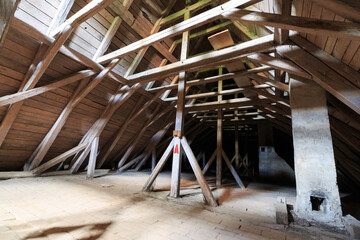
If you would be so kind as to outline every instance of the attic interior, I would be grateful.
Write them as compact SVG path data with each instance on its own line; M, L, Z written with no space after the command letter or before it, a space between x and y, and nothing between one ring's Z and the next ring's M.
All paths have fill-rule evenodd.
M355 0L49 0L0 0L0 239L305 239L360 239L360 117L360 2Z

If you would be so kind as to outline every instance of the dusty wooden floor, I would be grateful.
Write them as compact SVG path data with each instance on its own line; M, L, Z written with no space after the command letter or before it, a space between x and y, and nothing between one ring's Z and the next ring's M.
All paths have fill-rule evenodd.
M0 239L119 239L123 240L132 239L202 239L206 240L217 239L328 239L345 239L345 236L320 230L313 227L304 227L296 226L286 227L274 224L274 210L273 205L278 195L286 196L290 202L294 200L295 192L292 188L277 187L273 185L250 184L248 192L226 187L214 191L215 196L219 199L221 206L216 208L210 208L201 204L202 196L195 181L188 175L182 183L184 197L176 200L166 199L167 192L156 191L150 194L139 193L149 173L129 172L97 178L91 181L85 179L85 175L14 179L0 181ZM163 173L157 180L155 190L169 189L169 173Z

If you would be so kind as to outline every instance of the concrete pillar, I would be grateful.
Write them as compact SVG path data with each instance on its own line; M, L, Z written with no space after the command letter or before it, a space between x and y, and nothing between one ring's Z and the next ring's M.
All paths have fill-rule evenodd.
M292 127L294 150L295 171L297 195L294 209L297 216L308 221L324 223L328 225L340 225L342 213L338 187L337 182L336 169L328 114L325 91L313 81L303 79L299 80L291 79L290 84L290 99L292 115Z

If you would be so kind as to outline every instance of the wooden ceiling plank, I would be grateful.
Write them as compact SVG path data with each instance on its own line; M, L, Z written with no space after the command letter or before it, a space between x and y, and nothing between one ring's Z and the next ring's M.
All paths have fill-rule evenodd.
M3 46L4 42L6 38L7 33L10 27L12 21L14 17L15 10L16 10L20 0L10 0L6 1L1 1L0 4L1 13L0 20L0 51Z
M351 1L331 0L315 0L317 1L311 0L318 5L331 11L351 21L356 22L360 22L360 6L359 4L355 5L351 4Z

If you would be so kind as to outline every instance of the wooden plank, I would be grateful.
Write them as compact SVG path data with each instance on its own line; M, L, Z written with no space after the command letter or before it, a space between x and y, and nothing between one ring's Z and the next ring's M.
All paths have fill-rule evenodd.
M179 72L178 89L178 96L176 113L175 122L175 130L176 134L174 134L175 141L174 142L173 160L172 165L171 183L170 196L173 197L180 197L180 183L181 175L182 155L182 151L180 138L184 135L184 124L185 114L184 110L186 90L186 76L187 76L186 72ZM182 33L182 42L180 60L183 61L187 59L189 50L189 31L187 31ZM184 22L190 18L190 13L188 10L184 15Z
M330 68L318 59L312 55L296 45L291 44L277 47L277 50L281 52L281 54L287 57L313 75L313 80L316 82L326 90L337 98L356 112L360 115L360 89L354 85L349 81Z
M82 150L86 147L88 143L83 143L73 148L58 156L39 166L31 171L34 175L39 175L41 174L48 169L60 163L65 160L69 157Z
M335 37L352 40L360 40L360 24L356 23L337 22L324 20L293 16L287 16L275 14L266 13L262 12L256 12L244 10L231 10L222 14L223 18L228 18L245 22L255 23L278 28L296 31L304 33L315 34L320 34L328 36Z
M187 81L187 86L193 86L205 84L219 81L231 79L242 76L246 76L248 74L263 72L273 70L273 67L266 66L262 66L262 67L255 68L242 71L224 74L219 76L219 75L204 78L200 79L190 80L192 81ZM178 84L170 84L168 85L162 86L154 88L149 89L148 91L150 92L154 92L164 90L176 89L178 86Z
M255 99L255 100L247 98L240 98L236 99L224 100L220 103L216 101L196 104L190 104L185 106L185 110L188 112L190 111L211 110L222 108L220 109L226 109L238 107L242 106L245 107L256 105L262 102L270 102L267 100L259 100Z
M212 154L209 160L206 164L202 171L203 175L205 175L208 170L215 159L215 158L217 155L217 150L216 148L213 154Z
M247 56L248 59L252 61L264 64L270 66L274 67L276 69L282 70L291 73L305 78L312 79L312 76L297 65L290 61L285 59L278 58L272 57L268 55L259 53L260 54L255 54Z
M52 20L48 28L47 35L48 35L66 20L67 17L75 1L76 0L62 0L55 15Z
M214 50L216 50L228 47L234 45L234 42L228 29L227 29L215 34L208 37L208 39Z
M97 165L97 168L101 168L101 167L105 162L109 156L111 152L115 147L118 142L119 141L126 130L129 124L135 119L135 115L139 115L138 112L141 112L144 107L149 106L151 105L146 103L145 104L140 110L139 108L140 106L143 102L143 97L139 98L141 99L138 99L136 104L132 109L132 110L128 116L128 117L122 125L114 134L111 138L105 145L100 153L100 159Z
M142 85L138 84L129 89L126 85L122 87L117 91L117 93L112 96L105 109L101 116L97 120L88 131L88 132L83 138L80 143L85 141L92 142L94 138L100 136L104 129L106 125L109 121L117 109L129 99ZM90 151L90 144L84 151L76 160L72 166L70 170L71 173L76 173L81 166L83 162L86 158Z
M12 20L14 16L15 11L20 1L21 0L10 0L6 1L1 1L0 4L0 10L1 8L0 15L0 50L1 50L4 44L4 42L6 38L7 33L10 27Z
M97 13L101 10L108 6L108 5L114 1L115 0L93 0L84 7L69 18L49 34L50 36L54 36L63 31L63 29L67 27L67 26L71 26L73 28L77 27L80 24Z
M315 3L322 7L332 11L333 12L337 14L354 22L360 22L360 6L358 2L354 1L350 1L330 0L315 0L317 1L311 0Z
M138 50L170 37L172 37L181 33L185 32L212 21L218 19L221 14L230 10L236 7L243 6L250 3L254 3L254 1L248 0L232 0L212 9L198 15L164 30L143 39L139 41L133 43L111 53L105 55L99 58L98 61L100 64L108 62L112 59L116 58L120 58Z
M201 171L201 169L199 165L196 160L196 158L193 153L185 137L181 138L181 144L188 159L195 175L197 180L199 183L202 190L202 192L206 200L209 205L214 207L218 205L206 181L204 176Z
M150 176L146 182L142 190L145 191L150 191L154 182L158 175L161 171L165 164L172 152L174 144L174 138L170 143L166 149L164 153L158 162L155 168L152 172Z
M104 37L101 43L93 57L93 60L96 61L96 59L104 54L110 45L112 40L118 29L122 21L121 20L119 16L116 16L113 21L110 27Z
M230 170L233 176L240 187L241 189L245 189L245 187L243 183L240 178L235 169L232 165L225 152L222 149L222 155L225 161L225 162Z
M307 51L327 65L335 71L350 81L355 85L359 87L360 87L360 73L356 71L350 67L326 52L312 44L296 34L291 34L290 39L302 48Z
M92 143L91 144L91 149L89 159L89 163L87 167L87 179L92 179L94 176L95 169L97 156L98 153L99 137L95 137Z
M178 73L185 70L188 71L192 71L200 66L204 68L207 64L211 65L225 59L227 60L236 57L238 58L245 57L254 53L255 52L267 51L272 49L274 45L273 42L273 35L269 35L264 37L263 37L246 42L230 47L198 56L174 63L165 66L152 69L129 76L128 79L129 84L133 84L139 82L146 82L164 78Z
M6 96L0 97L0 106L3 106L15 103L40 94L56 89L75 82L80 80L81 79L90 77L94 75L96 73L92 70L83 70L76 73L74 74L65 78L58 80L53 83L40 87L35 88L30 90L19 92L12 94Z
M38 166L48 151L58 135L72 111L88 93L98 85L107 75L115 66L118 62L118 60L114 60L101 72L83 89L83 85L87 82L82 82L73 96L70 100L67 105L63 110L61 114L50 130L29 159L30 165L29 170L33 169L33 168Z
M143 137L144 134L147 129L147 125L152 121L158 112L160 105L157 105L155 109L152 113L148 119L142 127L140 131L136 134L135 138L130 145L121 159L118 164L118 168L121 168L129 157L132 152L135 148L136 146Z
M262 89L265 88L265 89L270 87L270 85L264 84L263 85L253 86L241 88L237 88L233 89L225 90L217 92L212 92L202 93L184 96L186 100L193 99L203 98L214 97L220 95L224 96L225 95L231 95L241 93L245 93L252 92L252 88ZM177 97L170 97L172 98L168 98L164 99L165 102L169 101L173 101L177 100Z

